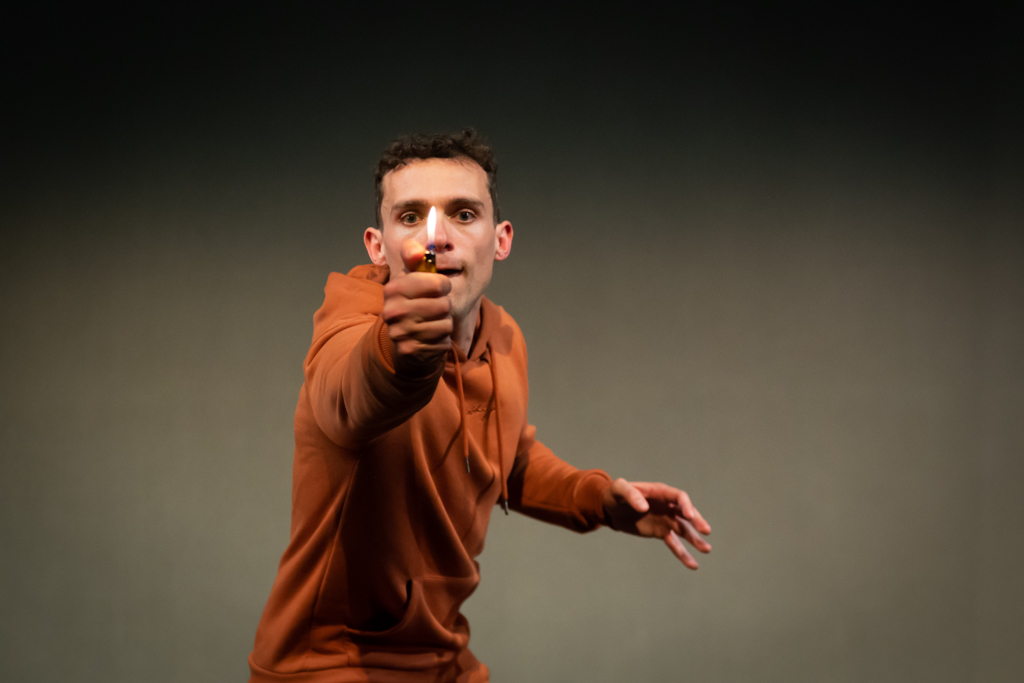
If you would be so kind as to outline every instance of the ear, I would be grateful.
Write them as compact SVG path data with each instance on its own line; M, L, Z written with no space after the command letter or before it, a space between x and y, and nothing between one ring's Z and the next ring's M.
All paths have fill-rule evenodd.
M510 254L513 237L513 228L511 223L506 220L497 225L495 229L496 233L496 241L495 260L499 261L507 259Z
M383 250L383 236L381 230L373 227L368 227L364 232L364 243L371 262L378 266L388 265Z

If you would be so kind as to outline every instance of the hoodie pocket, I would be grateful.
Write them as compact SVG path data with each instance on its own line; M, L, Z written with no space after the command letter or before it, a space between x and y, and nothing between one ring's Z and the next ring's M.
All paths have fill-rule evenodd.
M408 598L405 613L397 624L380 631L355 629L341 624L332 625L322 624L315 628L317 639L322 646L316 649L333 650L345 640L361 648L378 649L418 647L460 650L468 644L468 623L458 611L463 601L475 590L478 580L473 577L455 577L425 576L408 580Z

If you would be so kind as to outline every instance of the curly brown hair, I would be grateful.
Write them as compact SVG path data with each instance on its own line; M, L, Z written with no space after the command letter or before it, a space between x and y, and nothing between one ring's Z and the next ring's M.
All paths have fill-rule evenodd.
M495 223L500 220L496 188L497 164L492 150L474 128L466 128L455 134L411 134L402 136L391 143L384 151L376 167L375 176L377 228L383 228L381 209L383 198L382 182L385 175L412 159L451 158L466 158L478 164L486 173Z

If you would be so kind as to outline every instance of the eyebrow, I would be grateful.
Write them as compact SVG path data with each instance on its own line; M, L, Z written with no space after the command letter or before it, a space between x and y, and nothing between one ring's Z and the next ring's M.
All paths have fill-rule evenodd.
M455 197L446 200L443 205L446 209L453 206L467 206L482 212L485 206L483 202L466 197ZM396 203L392 206L391 213L399 213L411 209L427 209L430 205L426 200L413 199Z
M408 209L421 209L427 207L427 202L420 200L409 200L397 203L392 206L391 213L394 213L404 211Z
M450 199L446 202L446 206L467 206L476 210L482 212L485 206L483 202L474 199L463 197L458 197Z

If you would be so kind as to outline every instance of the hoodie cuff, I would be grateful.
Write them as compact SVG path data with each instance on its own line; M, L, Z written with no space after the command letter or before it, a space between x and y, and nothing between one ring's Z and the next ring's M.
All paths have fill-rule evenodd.
M382 318L378 317L376 324L378 327L377 337L378 347L381 359L387 368L393 373L395 372L393 343L390 338L388 329Z
M607 524L603 504L603 494L611 485L611 478L604 470L596 469L587 471L578 485L576 493L576 504L580 512L589 524L593 527Z

